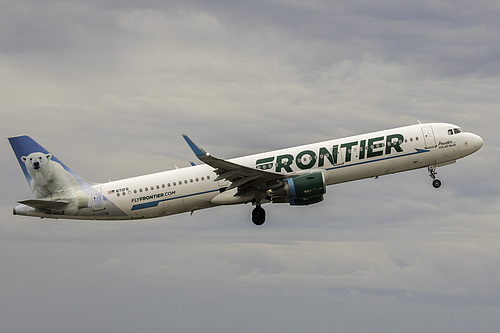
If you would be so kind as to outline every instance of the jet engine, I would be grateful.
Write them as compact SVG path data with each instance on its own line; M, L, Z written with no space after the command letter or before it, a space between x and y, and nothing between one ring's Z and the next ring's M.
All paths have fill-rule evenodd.
M268 192L269 196L277 203L282 202L287 202L291 205L308 205L320 202L323 200L323 196L326 192L326 188L324 176L322 172L313 172L311 173L289 178L285 180L283 186Z

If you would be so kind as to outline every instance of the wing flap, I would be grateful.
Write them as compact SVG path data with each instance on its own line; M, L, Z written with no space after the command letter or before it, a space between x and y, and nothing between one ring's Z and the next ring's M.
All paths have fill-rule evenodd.
M252 181L260 178L262 176L260 175L252 175L254 176L244 177L231 183L231 185L226 189L229 190L230 190L234 188L240 187L243 185Z
M218 181L224 179L229 179L233 176L238 175L238 172L242 170L241 169L237 169L235 170L229 171L219 174L217 178L213 181Z

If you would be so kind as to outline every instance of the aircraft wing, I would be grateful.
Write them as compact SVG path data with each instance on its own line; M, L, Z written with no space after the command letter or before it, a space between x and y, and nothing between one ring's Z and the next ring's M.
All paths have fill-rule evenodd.
M276 188L282 185L284 180L290 177L283 174L256 169L231 162L212 156L192 141L188 136L183 134L184 138L198 159L215 169L215 173L219 176L214 181L225 179L231 183L227 190L238 188L236 195L237 196L255 191L256 198L265 198L267 190Z
M69 201L65 200L51 200L31 199L27 199L29 200L18 201L19 203L38 209L53 209L62 207L70 203Z

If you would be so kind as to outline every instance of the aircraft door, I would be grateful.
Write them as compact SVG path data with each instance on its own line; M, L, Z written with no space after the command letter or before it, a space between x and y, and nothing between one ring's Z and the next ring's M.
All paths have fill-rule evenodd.
M101 210L105 208L102 193L102 189L100 188L92 188L91 193L92 197L93 209L94 211Z
M425 144L425 148L433 148L437 146L435 139L435 138L432 127L428 126L429 127L424 127L423 126L422 131L424 138Z

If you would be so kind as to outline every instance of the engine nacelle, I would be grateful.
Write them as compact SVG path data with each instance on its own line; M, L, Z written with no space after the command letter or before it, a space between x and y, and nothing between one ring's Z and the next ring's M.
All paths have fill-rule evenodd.
M306 174L291 178L286 179L283 186L272 192L273 202L287 202L291 205L308 205L320 202L323 200L323 196L326 192L326 188L324 176L322 172L314 172L312 173Z

